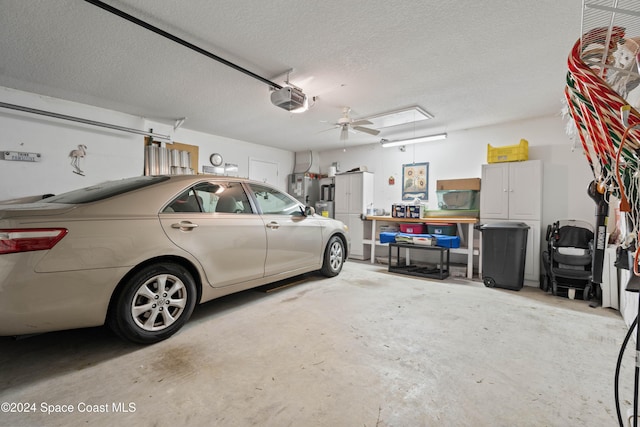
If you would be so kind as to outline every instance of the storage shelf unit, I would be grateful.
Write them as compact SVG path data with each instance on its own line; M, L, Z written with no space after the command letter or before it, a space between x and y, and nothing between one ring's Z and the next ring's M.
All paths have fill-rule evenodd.
M473 238L474 234L474 225L478 223L478 218L447 217L449 218L439 217L407 218L398 218L387 216L368 216L364 219L371 221L370 234L368 238L363 239L363 243L371 245L371 263L375 263L375 250L376 246L388 246L388 243L382 243L376 238L377 222L392 223L456 223L459 229L465 224L468 226L467 241L463 240L464 233L459 233L461 237L461 248L451 248L449 253L467 255L467 273L466 277L470 279L473 278L473 255L480 256L480 251L479 246L475 247ZM481 276L481 266L479 262L479 273ZM471 246L471 251L468 247Z

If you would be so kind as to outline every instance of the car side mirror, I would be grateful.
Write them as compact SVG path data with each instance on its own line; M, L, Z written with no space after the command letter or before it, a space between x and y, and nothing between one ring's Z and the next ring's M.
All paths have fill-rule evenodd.
M311 206L306 206L304 210L304 215L307 216L313 216L315 213L315 208Z

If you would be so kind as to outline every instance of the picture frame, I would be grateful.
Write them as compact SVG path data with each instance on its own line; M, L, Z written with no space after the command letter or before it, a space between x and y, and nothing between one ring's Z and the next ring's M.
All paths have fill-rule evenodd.
M428 177L429 165L428 161L423 163L403 164L402 183L402 200L405 201L409 200L411 201L417 198L424 200L428 200Z

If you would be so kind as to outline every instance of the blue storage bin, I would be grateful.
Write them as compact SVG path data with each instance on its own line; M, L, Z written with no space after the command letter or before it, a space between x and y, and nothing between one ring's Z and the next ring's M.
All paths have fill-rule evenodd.
M445 247L450 248L459 248L460 246L460 240L459 236L458 236L435 235L437 240L437 246Z
M380 243L391 243L395 242L395 237L397 233L395 232L381 232L380 235Z
M436 237L436 245L441 247L452 248L460 248L460 236L450 236L435 234L414 234L400 233L396 233L396 235L406 236L413 237Z

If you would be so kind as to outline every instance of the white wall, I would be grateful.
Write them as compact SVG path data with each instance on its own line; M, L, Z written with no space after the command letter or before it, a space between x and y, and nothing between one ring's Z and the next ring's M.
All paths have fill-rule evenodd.
M46 193L58 193L119 177L143 174L142 136L26 113L0 108L0 150L42 153L41 162L29 162L0 160L0 200ZM138 129L143 129L143 119L116 112L0 87L0 101L7 103ZM85 177L74 173L68 155L80 144L86 145L88 154L80 163L80 167L85 173Z
M345 152L341 149L320 152L320 173L327 173L329 166L338 161L342 172L361 166L366 166L368 170L375 173L375 186L374 207L384 209L389 212L393 203L402 203L402 164L429 162L429 192L428 209L437 209L436 180L481 177L481 165L487 163L487 144L494 146L515 145L523 138L529 141L529 159L543 160L543 213L540 232L541 252L547 249L545 237L547 225L559 219L583 219L595 224L595 205L585 192L592 179L591 171L581 149L572 150L572 142L565 132L565 121L557 115L448 133L448 139L406 146L406 152L400 151L399 147L382 148L379 143L349 148ZM388 185L389 176L395 177L395 185ZM378 255L383 254L383 248L378 248ZM461 261L454 256L453 261Z
M572 151L571 142L565 131L565 122L559 115L533 119L449 133L446 140L410 145L402 153L398 147L383 148L377 143L369 145L349 148L345 152L341 149L320 152L320 173L326 173L333 162L339 162L341 172L360 166L366 166L368 170L375 173L375 191L374 204L376 208L383 208L389 211L393 203L401 203L402 165L408 163L429 162L429 209L437 209L436 181L441 179L472 178L481 176L481 165L487 163L487 144L494 146L515 145L523 138L529 141L529 159L544 160L543 207L543 225L562 218L586 219L593 224L595 205L586 194L586 188L592 177L590 169L580 148ZM391 175L395 178L395 185L390 186L387 181Z
M108 180L140 175L144 172L144 136L1 108L0 109L0 150L41 153L41 162L6 161L0 159L0 200L46 193L58 193ZM208 163L209 155L214 152L222 153L226 162L237 163L239 167L238 176L249 176L249 157L277 163L279 171L277 186L286 190L286 177L293 170L294 152L271 148L247 142L192 131L180 128L175 134L174 139L183 143L199 146L199 172ZM20 91L0 87L0 101L7 103L53 112L140 130L152 130L160 134L173 134L173 126L146 120L140 117ZM74 173L68 155L80 144L87 145L87 156L81 160L80 167L84 172L84 176Z

